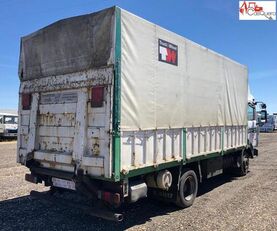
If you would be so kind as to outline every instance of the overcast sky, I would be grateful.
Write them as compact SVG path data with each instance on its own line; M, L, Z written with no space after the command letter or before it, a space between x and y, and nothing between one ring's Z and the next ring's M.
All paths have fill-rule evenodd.
M239 13L239 2L235 0L215 0L209 1L177 0L173 1L163 0L124 0L120 1L104 0L29 0L0 0L0 19L1 23L0 30L0 108L17 108L19 83L17 72L19 51L20 37L28 34L51 23L63 18L94 12L115 5L117 5L148 20L166 28L200 44L218 52L247 66L249 70L249 80L252 93L257 100L261 100L267 103L269 112L277 112L277 21L239 21L238 17Z

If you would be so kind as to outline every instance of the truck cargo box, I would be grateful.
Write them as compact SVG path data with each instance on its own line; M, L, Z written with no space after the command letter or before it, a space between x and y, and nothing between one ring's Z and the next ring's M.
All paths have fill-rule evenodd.
M231 150L247 146L247 101L248 85L247 68L232 60L117 7L113 7L96 13L60 20L21 39L19 74L21 82L20 86L18 162L26 165L31 159L44 168L74 173L81 169L93 178L116 181L129 177L213 156L225 155Z

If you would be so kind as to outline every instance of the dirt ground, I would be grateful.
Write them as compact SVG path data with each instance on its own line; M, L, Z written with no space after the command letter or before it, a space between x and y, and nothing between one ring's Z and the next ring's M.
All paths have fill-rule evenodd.
M250 162L250 171L247 176L239 178L232 178L229 176L220 176L210 180L200 185L199 194L193 206L187 209L181 210L176 207L147 199L142 200L134 204L128 206L124 209L125 219L122 223L116 223L89 216L78 210L58 205L54 205L50 203L29 197L30 190L44 191L49 189L39 185L35 185L24 181L24 174L28 172L26 168L16 164L16 142L0 142L0 230L112 230L183 230L277 230L277 133L261 134L259 152L259 156Z

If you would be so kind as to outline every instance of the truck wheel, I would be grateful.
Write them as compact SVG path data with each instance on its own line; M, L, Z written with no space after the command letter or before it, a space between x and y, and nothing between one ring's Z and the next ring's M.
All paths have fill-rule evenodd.
M185 172L180 179L179 185L179 189L177 193L177 196L175 204L180 207L183 208L185 208L191 206L193 203L197 194L198 188L198 182L196 174L193 170L189 170Z
M238 176L244 176L248 173L249 169L249 158L244 150L243 150L239 156L237 160L239 167L237 168L237 172Z

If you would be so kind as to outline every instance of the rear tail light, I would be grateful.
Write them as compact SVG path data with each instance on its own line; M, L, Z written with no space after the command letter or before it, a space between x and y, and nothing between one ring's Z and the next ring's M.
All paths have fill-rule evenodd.
M91 107L102 107L104 102L104 86L96 86L91 89Z
M98 199L102 200L109 203L110 204L115 206L119 206L120 205L122 201L121 202L121 197L119 193L115 193L104 191L98 191Z
M30 110L31 106L31 94L27 94L23 93L22 96L22 109L25 110Z

